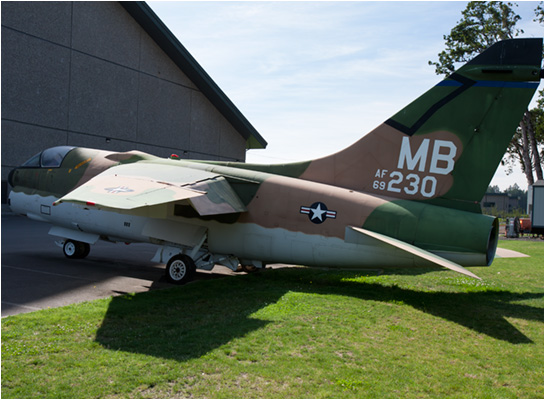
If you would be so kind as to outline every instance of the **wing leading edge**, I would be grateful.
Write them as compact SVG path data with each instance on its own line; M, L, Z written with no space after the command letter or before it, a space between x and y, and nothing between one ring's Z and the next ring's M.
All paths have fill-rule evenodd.
M134 209L187 200L201 216L246 212L246 208L225 178L220 175L204 171L179 166L126 164L113 167L96 176L56 201L54 205L66 202L74 203L104 209L129 211Z

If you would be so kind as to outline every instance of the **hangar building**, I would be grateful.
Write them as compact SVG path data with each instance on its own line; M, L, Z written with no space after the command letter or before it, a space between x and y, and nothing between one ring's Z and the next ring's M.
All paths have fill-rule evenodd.
M7 177L10 170L45 148L60 145L80 146L116 151L138 150L165 157L175 153L184 158L236 161L245 161L245 149L265 147L267 143L145 2L21 2L1 2L2 44L2 94L1 155L2 203L7 192Z

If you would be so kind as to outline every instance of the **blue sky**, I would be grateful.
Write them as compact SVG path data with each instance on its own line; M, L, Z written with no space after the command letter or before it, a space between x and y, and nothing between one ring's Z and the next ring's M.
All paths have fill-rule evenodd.
M280 163L317 158L343 149L377 126L442 79L427 62L437 60L437 54L445 48L443 38L460 19L467 2L403 2L338 2L177 2L153 2L149 5L252 124L268 142L267 150L248 150L246 162ZM517 12L522 18L518 25L525 31L524 37L543 37L543 27L533 21L537 1L518 2ZM526 179L521 172L506 176L501 166L492 182L504 189L514 183L526 189Z

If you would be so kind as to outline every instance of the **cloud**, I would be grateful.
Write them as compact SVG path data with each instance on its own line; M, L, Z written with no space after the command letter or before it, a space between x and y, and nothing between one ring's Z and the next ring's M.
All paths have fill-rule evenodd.
M152 2L148 3L227 95L270 144L267 149L247 152L247 160L264 162L301 160L325 155L342 149L385 120L442 79L428 64L445 47L443 38L459 20L467 2L359 2ZM542 27L532 21L537 2L521 2L517 10L522 17L527 35L542 36Z

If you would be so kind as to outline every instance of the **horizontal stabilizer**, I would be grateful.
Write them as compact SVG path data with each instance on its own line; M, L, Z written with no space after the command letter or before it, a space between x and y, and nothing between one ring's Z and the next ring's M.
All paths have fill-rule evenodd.
M180 166L156 165L143 166L135 164L128 164L113 167L96 176L55 202L54 206L64 202L69 202L103 209L118 210L131 210L163 204L187 200L201 216L245 212L246 208L225 178L219 175Z
M480 280L481 278L459 265L444 258L405 242L392 238L388 236L367 230L362 228L350 227L352 230L364 235L380 241L388 245L430 262L438 266L446 268L454 271Z
M530 256L519 252L507 249L499 248L497 248L495 256L495 258L521 258L530 257Z

